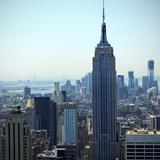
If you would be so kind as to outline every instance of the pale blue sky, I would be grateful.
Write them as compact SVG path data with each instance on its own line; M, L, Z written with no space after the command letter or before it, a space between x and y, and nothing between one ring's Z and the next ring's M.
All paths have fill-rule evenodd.
M94 49L100 38L102 15L102 0L0 0L0 80L9 79L33 79L33 77L41 78L45 79L50 78L57 78L62 79L62 77L69 78L77 78L92 70L92 58L94 55ZM105 0L105 4L107 31L108 41L113 46L116 59L116 63L117 73L127 75L127 70L134 70L136 76L147 74L147 59L155 59L155 71L157 75L160 75L160 0Z

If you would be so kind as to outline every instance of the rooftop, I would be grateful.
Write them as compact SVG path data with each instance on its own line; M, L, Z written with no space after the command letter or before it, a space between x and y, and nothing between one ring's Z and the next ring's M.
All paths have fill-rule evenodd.
M10 113L13 114L21 114L26 112L24 110L19 107L21 106L18 106L14 108L13 107Z
M130 135L152 135L156 134L160 135L160 131L152 130L154 131L144 130L138 130L134 129L136 130L131 130L127 131L127 133L125 134Z
M126 134L126 142L128 143L132 142L130 143L156 143L160 144L160 131L155 131L157 130L152 131L144 130L129 130Z

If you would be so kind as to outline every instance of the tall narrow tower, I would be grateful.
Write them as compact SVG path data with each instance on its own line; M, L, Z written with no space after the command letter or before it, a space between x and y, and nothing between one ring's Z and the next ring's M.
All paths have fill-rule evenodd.
M95 49L95 55L93 58L93 92L93 152L93 156L95 160L114 160L115 158L115 152L116 132L116 106L117 102L116 91L116 77L115 62L115 58L113 54L113 49L107 40L106 29L104 10L104 2L103 4L103 20L101 34L101 38L100 42Z
M5 122L5 125L1 128L0 129L0 160L31 160L31 138L30 129L26 121L26 113L18 107L17 108L12 110L7 116L7 118Z
M148 73L149 83L149 87L152 87L154 82L154 60L149 60L148 63Z
M76 105L74 104L68 103L70 104L65 104L64 107L64 143L67 144L77 144L77 123L76 125L77 119L77 112Z

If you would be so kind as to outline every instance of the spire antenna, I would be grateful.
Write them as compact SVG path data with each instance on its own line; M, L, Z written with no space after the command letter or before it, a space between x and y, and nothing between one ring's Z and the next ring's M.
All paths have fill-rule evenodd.
M105 11L104 4L104 0L103 1L103 24L105 21Z

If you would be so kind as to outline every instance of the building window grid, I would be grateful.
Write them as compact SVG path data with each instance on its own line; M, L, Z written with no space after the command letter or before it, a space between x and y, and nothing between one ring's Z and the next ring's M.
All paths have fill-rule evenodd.
M65 141L66 143L75 142L76 140L76 134L75 136L76 132L76 126L75 121L76 121L75 117L76 111L75 109L65 109L65 119L64 117L65 121L65 127L66 125L65 130L65 134L66 132L65 137Z
M157 142L155 145L152 141L152 145L150 142L150 144L140 144L140 142L138 146L136 142L134 145L136 146L130 145L129 144L129 148L127 144L127 151L126 149L127 155L127 159L136 159L141 157L142 158L144 157L146 159L151 158L149 159L154 159L154 158L158 159L159 158L160 160L160 143L158 146ZM143 147L141 146L143 145ZM143 155L140 155L141 154Z

